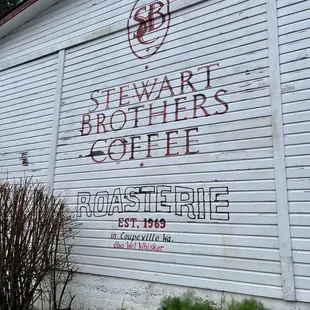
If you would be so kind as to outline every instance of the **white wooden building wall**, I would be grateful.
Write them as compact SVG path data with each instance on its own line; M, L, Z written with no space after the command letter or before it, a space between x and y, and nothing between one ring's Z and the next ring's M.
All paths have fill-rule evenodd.
M174 11L174 6L171 2L171 26L167 40L158 54L147 60L136 59L128 47L126 25L117 33L67 50L66 58L55 179L55 189L67 192L71 206L76 210L79 193L90 193L92 203L97 192L107 191L111 194L119 188L123 197L126 187L143 186L183 186L208 190L214 187L224 191L228 188L229 193L220 197L229 200L229 208L221 210L230 213L230 221L210 220L210 213L205 220L190 220L187 216L179 217L172 213L117 213L104 217L87 217L84 211L81 216L81 232L75 240L76 247L75 252L82 272L153 281L282 298L281 280L278 247L272 139L267 38L266 0L244 1L203 1L182 10ZM166 98L168 105L167 123L162 125L162 116L154 117L154 124L148 127L148 110L142 111L139 120L139 128L134 128L134 113L125 108L128 120L123 129L119 131L96 134L95 124L91 135L81 136L81 123L83 114L94 108L94 102L90 100L91 93L96 90L118 89L123 85L131 85L124 88L132 107L139 105L132 84L156 78L161 82L166 74L175 89L175 96L171 97L168 91L163 92L161 100L155 100L158 94L158 85L150 100L142 100L146 107L152 102L159 112ZM213 97L218 90L223 89L228 92L221 98L230 105L227 114L205 117L200 113L198 119L192 119L192 95L189 87L185 90L187 111L179 115L190 119L177 122L173 121L173 100L180 97L180 71L192 70L197 94L202 93L209 97ZM128 140L135 135L144 136L132 161L127 154L123 160L98 164L90 159L90 150L95 140L122 137ZM141 251L130 249L122 250L114 247L127 244L119 238L122 232L133 234L157 233L161 240L163 234L170 234L173 242L157 242L165 248L160 252ZM199 127L199 133L192 138L199 140L193 149L199 150L200 154L187 156L165 157L165 131L177 130L181 133L176 141L180 146L174 150L184 153L184 137L183 128ZM104 101L106 97L95 92L94 97L101 102L97 111L90 114L93 119L97 113L105 113L108 119L117 110L119 91L111 95L111 108L105 111ZM168 226L162 231L142 229L142 219L146 218L165 218ZM158 146L151 159L145 159L147 145L145 138L147 133L159 133ZM118 218L135 217L139 220L139 229L118 228ZM212 87L206 90L206 74L196 68L216 63L220 66L212 71ZM212 114L224 108L211 98L207 106ZM128 18L132 6L124 6L119 14ZM155 208L156 196L151 195L151 208ZM172 203L175 195L169 194L167 200ZM120 119L114 123L114 127L121 126ZM110 238L115 232L117 239ZM97 160L104 159L102 154Z
M81 231L76 240L75 254L81 265L79 271L117 277L151 281L293 300L296 286L296 300L309 302L309 202L307 165L309 157L307 130L309 116L307 112L307 62L309 1L269 0L192 1L170 0L171 20L169 33L161 49L150 58L142 60L135 57L131 51L127 39L127 20L136 1L105 1L63 0L1 41L0 50L1 93L0 173L2 178L8 171L17 178L23 176L25 171L45 180L51 185L54 177L53 143L57 143L55 178L55 189L65 192L74 211L79 209L91 194L90 209L81 207ZM130 212L103 216L100 204L93 204L97 192L109 191L111 197L120 189L121 197L114 195L113 205L117 211L117 199L123 199L126 187L171 186L174 192L177 186L192 187L196 193L194 205L197 209L204 188L207 210L215 211L218 205L223 213L207 213L207 218L191 219L186 213L181 217L172 213ZM293 282L285 268L290 268L290 247L285 243L288 256L282 257L283 238L277 233L287 227L277 212L282 210L282 204L275 204L281 195L276 172L282 169L274 158L279 139L272 127L278 108L273 89L276 79L272 67L274 59L271 51L280 48L281 77L288 193L291 228L293 253L295 277ZM141 135L141 144L136 140L135 159L129 160L128 154L120 161L106 161L100 164L91 159L91 147L96 140L122 138L129 140L133 135ZM121 85L125 101L130 100L130 105L121 108L126 112L127 122L122 130L112 132L107 122L108 132L97 134L96 113L105 113L107 121L117 109ZM161 251L152 251L114 248L122 245L127 246L126 240L119 240L121 232L128 234L156 233L160 238ZM193 118L192 97L204 93L208 98L205 105L210 115L225 108L223 101L228 104L228 112L205 117L202 108L197 113L198 118ZM154 81L154 77L158 83L149 99L143 98L139 103L133 83L141 93L141 81ZM90 114L93 126L91 135L81 135L83 115L94 109L96 100L100 103L98 109ZM142 229L144 218L164 218L167 222L166 229ZM180 73L187 70L193 71L192 83L197 90L193 92L189 84L180 95ZM149 106L153 102L154 111L160 112L167 100L167 124L160 115L153 116L153 125L148 126ZM147 146L146 134L158 133L157 147L152 150L153 158L146 158ZM178 130L178 134L172 134L172 150L183 154L173 157L166 157L166 131ZM184 129L198 128L198 132L191 131L192 149L200 154L184 155L186 141ZM58 81L56 86L57 61L61 67L63 54L66 54L62 96L55 97L56 88L61 89L61 68L58 72ZM119 227L119 218L135 217L140 221L135 228ZM160 100L156 100L165 75L176 93L173 97L168 89L162 91ZM188 116L187 120L175 121L174 100L185 96L187 101L180 101L180 119ZM65 49L59 56L51 56L2 71L11 66ZM139 113L139 127L135 128L134 111L127 108L142 105L148 107ZM96 92L114 88L110 98L110 108L105 110L106 95ZM52 108L61 102L59 133L51 127L57 125L58 111ZM93 154L95 160L102 160L107 150L96 149ZM197 68L218 63L211 67L209 86L207 74ZM180 202L175 195L166 193L167 203ZM276 35L276 15L278 15L279 47L271 34ZM151 195L150 208L155 211L157 195ZM6 103L9 99L17 109L23 109L23 113L11 110ZM214 94L220 90L226 90L218 95L223 102L215 101ZM162 242L163 234L171 236L172 242ZM118 114L113 125L122 124ZM14 90L9 84L10 79L15 81ZM116 156L123 150L114 148ZM13 124L8 117L16 117Z
M310 63L310 27L309 23L310 5L309 1L298 1L278 0L278 13L279 35L281 71L281 79L284 127L288 193L290 217L296 292L297 300L310 302L310 190L309 192L310 178L310 111L309 107L310 89L310 81L309 77Z
M17 179L27 176L31 176L44 182L46 181L49 158L54 106L57 68L57 55L47 56L47 57L24 64L1 72L0 89L1 90L0 101L0 179Z
M6 66L18 58L26 58L27 54L35 52L37 55L46 53L47 49L50 52L56 52L73 41L78 41L82 42L87 38L91 38L97 30L98 33L104 28L111 27L110 32L114 28L118 28L119 23L123 24L129 17L125 14L130 11L135 2L134 0L71 0L64 0L55 4L49 9L30 21L6 38L2 39L2 43L0 46L0 55L1 53L0 65ZM103 32L102 35L107 34ZM170 1L175 2L176 0Z

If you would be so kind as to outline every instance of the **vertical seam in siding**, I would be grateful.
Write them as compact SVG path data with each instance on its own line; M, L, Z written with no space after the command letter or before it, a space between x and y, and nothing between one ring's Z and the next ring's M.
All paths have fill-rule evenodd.
M54 109L52 131L51 135L50 154L49 158L48 169L47 184L48 188L53 189L56 161L57 145L59 126L60 111L62 95L63 81L64 72L65 56L65 49L59 51L58 62L57 76L56 89Z
M278 233L279 247L281 268L282 286L282 294L284 300L292 301L296 301L295 292L295 288L291 241L289 217L288 197L287 193L286 172L285 158L284 139L283 123L282 104L281 85L279 46L278 30L277 9L277 2L274 0L267 0L268 35L269 57L270 94L272 119L273 141L275 178L276 198L277 207Z

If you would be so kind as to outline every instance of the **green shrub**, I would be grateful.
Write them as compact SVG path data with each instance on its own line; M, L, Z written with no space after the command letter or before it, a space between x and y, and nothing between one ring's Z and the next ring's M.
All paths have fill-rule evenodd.
M229 302L225 302L225 300L221 301L220 305L215 304L214 302L206 301L202 300L201 298L195 297L193 292L189 292L179 297L167 297L163 298L158 309L159 310L268 310L262 303L252 298L250 299L245 299L240 302L236 301L233 299Z
M238 302L233 299L232 300L229 304L228 302L226 309L229 310L268 310L262 303L252 298L253 299L244 299L243 301L239 302Z
M194 296L193 292L189 292L179 297L166 297L161 301L159 310L214 310L216 309L210 302L206 301Z

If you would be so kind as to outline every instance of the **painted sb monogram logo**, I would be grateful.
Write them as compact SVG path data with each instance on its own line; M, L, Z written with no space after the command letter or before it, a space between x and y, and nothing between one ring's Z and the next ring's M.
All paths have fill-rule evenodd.
M131 12L127 27L128 29L128 36L130 47L135 56L142 59L148 58L155 54L160 48L164 42L168 33L170 24L170 7L169 0L155 1L151 2L146 0L137 0Z

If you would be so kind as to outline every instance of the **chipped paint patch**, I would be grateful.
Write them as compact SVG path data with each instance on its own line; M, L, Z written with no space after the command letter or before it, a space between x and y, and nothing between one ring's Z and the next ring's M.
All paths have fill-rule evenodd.
M21 153L21 157L22 165L25 166L29 166L28 153L29 152L23 152Z

